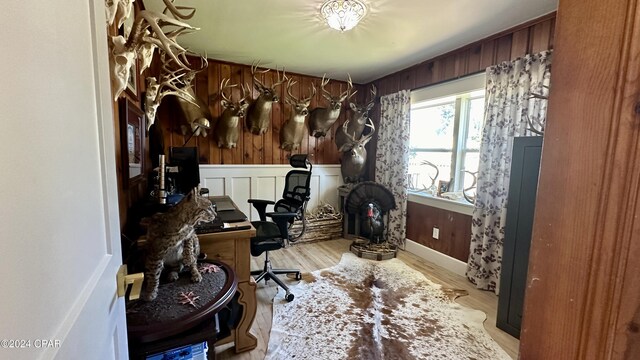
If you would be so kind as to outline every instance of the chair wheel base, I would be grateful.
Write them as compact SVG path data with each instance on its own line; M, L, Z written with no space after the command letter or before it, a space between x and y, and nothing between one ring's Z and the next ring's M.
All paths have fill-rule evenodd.
M285 296L285 300L289 302L293 301L294 299L294 294L290 293L287 293Z

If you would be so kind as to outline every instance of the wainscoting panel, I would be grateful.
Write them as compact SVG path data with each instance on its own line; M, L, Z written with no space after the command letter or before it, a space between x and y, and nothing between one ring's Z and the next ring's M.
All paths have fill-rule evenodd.
M201 186L209 189L211 196L218 196L227 195L231 197L239 208L252 220L258 220L258 214L246 201L251 198L259 199L276 200L280 199L284 188L286 174L292 169L289 165L200 165ZM308 206L308 211L312 210L323 202L338 208L339 202L337 187L343 184L339 165L315 165L312 170L311 185L311 196Z

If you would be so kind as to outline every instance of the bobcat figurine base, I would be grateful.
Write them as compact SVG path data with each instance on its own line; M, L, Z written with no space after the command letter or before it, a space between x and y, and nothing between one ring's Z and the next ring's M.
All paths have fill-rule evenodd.
M181 258L182 265L190 270L192 282L200 282L202 277L197 268L197 258L199 246L194 226L203 222L211 221L215 218L216 214L209 200L196 194L193 190L178 204L166 212L153 215L150 219L147 234L147 242L145 254L145 286L141 298L146 301L153 301L157 296L160 277L165 263L174 265ZM177 280L177 273L170 273L170 280Z

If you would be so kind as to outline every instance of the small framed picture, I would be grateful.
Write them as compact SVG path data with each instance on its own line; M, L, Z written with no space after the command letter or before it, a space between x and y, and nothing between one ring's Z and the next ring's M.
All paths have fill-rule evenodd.
M441 196L441 195L449 190L450 181L440 180L438 183L437 196Z

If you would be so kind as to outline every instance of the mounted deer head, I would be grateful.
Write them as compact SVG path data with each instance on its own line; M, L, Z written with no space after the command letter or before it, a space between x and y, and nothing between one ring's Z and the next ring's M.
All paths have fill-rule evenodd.
M207 60L202 56L203 65L200 70L193 70L186 73L182 80L182 90L190 95L190 99L177 95L176 99L183 118L187 125L181 125L182 134L185 135L188 133L192 136L200 136L207 137L207 129L209 129L213 121L212 115L208 105L205 101L196 95L194 91L193 84L197 72L204 70L208 65Z
M291 87L297 82L289 80L287 84L287 94L285 100L286 103L292 105L292 112L290 117L283 126L280 135L281 148L287 151L293 151L298 150L302 141L305 131L304 123L306 117L309 113L308 108L312 99L316 93L316 89L312 82L310 90L310 95L304 99L299 99L291 94Z
M335 142L338 149L342 147L347 142L347 138L346 134L353 134L355 139L360 139L365 128L369 112L375 105L377 90L373 83L370 91L372 99L364 104L357 104L350 101L350 107L353 114L346 133L341 126L336 131Z
M341 160L341 171L345 183L361 181L367 159L367 151L365 146L371 139L375 131L374 124L369 117L366 127L370 128L369 133L356 140L355 137L347 132L349 120L345 121L342 127L348 141L338 150L342 153Z
M260 62L257 62L251 66L251 71L255 88L261 93L258 97L249 107L246 119L246 125L250 132L255 135L260 135L265 133L268 129L270 123L272 104L279 101L279 98L275 90L275 88L283 83L287 80L286 74L283 67L282 78L280 77L280 73L276 68L277 80L270 87L265 85L256 77L256 73L266 73L270 70L257 71L257 68Z
M155 121L157 110L163 98L170 95L178 97L195 106L198 106L194 97L188 90L189 86L185 86L184 77L189 73L183 68L179 67L176 69L172 69L171 62L165 62L165 54L162 50L160 53L163 64L162 70L159 81L154 77L147 77L147 90L145 100L145 114L147 118L147 131Z
M317 138L324 137L331 127L339 117L342 104L345 100L353 96L358 91L351 92L353 85L350 75L348 75L348 81L347 90L337 96L333 96L324 87L329 83L330 79L325 80L325 76L323 76L321 83L322 96L329 101L329 108L316 108L311 111L309 121L309 133Z
M248 104L245 100L250 92L249 86L245 87L241 86L242 92L242 96L239 100L235 102L225 94L225 89L236 87L238 84L229 85L230 79L223 79L220 86L221 105L224 110L218 119L214 131L214 136L218 147L231 149L236 147L239 135L238 123L245 115Z

